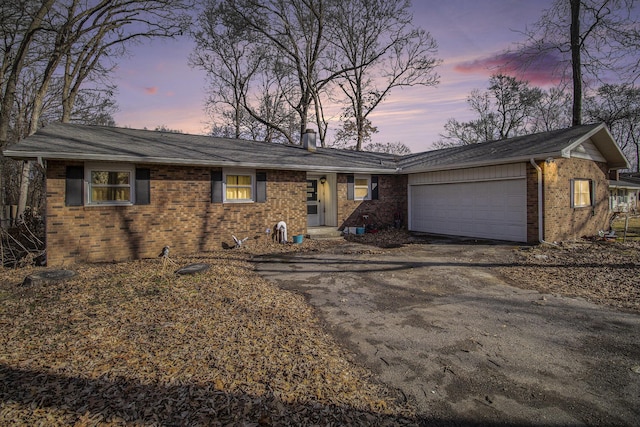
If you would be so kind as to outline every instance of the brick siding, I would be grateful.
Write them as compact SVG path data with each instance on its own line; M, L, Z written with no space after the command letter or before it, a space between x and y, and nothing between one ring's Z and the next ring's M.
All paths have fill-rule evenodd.
M173 254L192 254L233 246L232 234L240 238L269 239L265 231L281 220L287 223L289 236L306 233L307 224L306 203L306 172L267 170L267 201L263 203L211 203L211 169L202 167L176 166L151 166L151 204L128 206L91 206L65 207L65 167L71 162L47 161L47 206L46 229L48 265L56 266L77 262L101 262L156 257L163 246L170 245ZM540 163L544 178L544 238L548 241L575 240L608 228L608 186L606 165L579 159L557 159L554 164ZM363 215L369 216L368 223L380 226L392 226L399 217L406 228L408 176L404 175L379 175L379 199L363 201L347 200L347 174L337 174L337 217L339 228L363 225ZM532 243L538 241L538 208L537 173L533 166L527 165L527 240ZM571 208L570 180L578 178L594 179L596 183L596 207Z
M347 174L338 174L337 179L338 221L339 228L359 226L363 225L363 215L369 215L369 224L385 227L394 226L394 220L398 215L402 221L401 226L406 228L407 210L407 199L408 177L404 175L379 175L378 190L378 200L368 200L364 201L352 200L347 200Z
M606 164L580 159L556 159L551 165L544 162L537 163L543 170L543 182L544 240L550 242L577 240L585 236L596 236L599 230L608 230L608 173ZM527 190L528 240L533 243L538 241L537 173L534 167L529 165L527 173ZM571 179L591 179L595 181L596 187L595 202L594 206L573 208L571 204Z
M232 234L242 238L267 239L266 228L273 230L276 223L283 220L287 223L289 235L306 233L306 173L290 171L267 171L267 201L263 203L211 203L211 172L209 168L181 166L151 166L151 204L128 206L91 206L65 207L65 168L69 163L48 160L47 173L47 209L46 228L48 265L55 266L77 262L101 262L156 257L164 245L170 245L173 254L191 254L219 249L233 244Z
M527 239L527 243L538 243L539 237L538 229L539 231L538 198L538 182L537 171L531 164L527 164L526 176L527 184L526 183L527 191Z

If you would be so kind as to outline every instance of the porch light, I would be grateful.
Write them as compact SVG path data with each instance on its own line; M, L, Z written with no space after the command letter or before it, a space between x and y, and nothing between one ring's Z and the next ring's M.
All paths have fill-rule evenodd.
M555 163L555 162L554 158L550 157L548 157L545 161L547 165L549 165L553 163Z
M326 183L327 179L324 175L323 177L320 178L320 182L323 186Z

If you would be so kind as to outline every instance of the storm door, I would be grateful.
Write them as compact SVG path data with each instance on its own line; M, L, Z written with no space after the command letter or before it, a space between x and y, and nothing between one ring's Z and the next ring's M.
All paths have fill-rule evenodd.
M319 179L315 178L309 178L307 181L307 218L309 227L314 227L323 225L323 209L321 191L322 187L319 182Z

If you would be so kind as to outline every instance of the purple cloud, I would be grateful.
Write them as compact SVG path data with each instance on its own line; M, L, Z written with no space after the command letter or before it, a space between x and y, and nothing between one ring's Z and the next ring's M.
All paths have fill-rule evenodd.
M500 53L487 57L463 62L455 66L454 70L458 72L467 74L474 73L481 73L489 75L500 73L514 76L527 81L534 85L542 86L559 84L563 79L567 65L567 61L562 58L557 52L545 51L522 50L522 51Z

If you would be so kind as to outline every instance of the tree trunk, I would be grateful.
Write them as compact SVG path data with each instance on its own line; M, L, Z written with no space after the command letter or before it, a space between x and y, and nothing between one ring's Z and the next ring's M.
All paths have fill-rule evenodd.
M634 141L636 148L636 172L640 173L640 142L636 141Z
M43 76L41 84L34 97L31 117L29 125L28 136L34 134L38 129L38 123L40 119L43 108L45 97L54 71L59 62L60 55L56 48L56 53L53 54L48 63ZM20 184L20 190L17 211L17 218L19 222L23 220L28 195L32 165L32 161L28 161L23 165L23 169Z
M32 167L32 161L26 161L23 163L22 174L20 184L20 189L16 219L16 224L23 222L24 218L24 213L26 209L26 202L27 202L30 179Z
M5 204L4 161L4 157L1 151L5 147L8 142L8 134L10 123L11 112L14 106L15 98L15 93L19 76L22 70L25 58L34 35L39 29L44 17L54 3L54 0L48 0L43 2L37 13L34 16L18 48L10 74L6 81L5 90L2 94L2 101L0 104L0 212L4 212Z
M580 28L580 4L581 0L570 0L571 10L570 42L571 48L572 77L573 79L573 97L572 120L572 125L576 126L581 124L582 106L582 90L581 55Z

